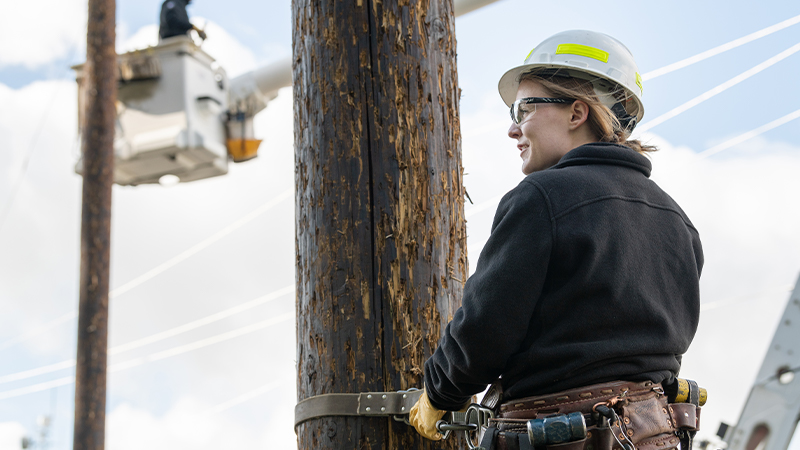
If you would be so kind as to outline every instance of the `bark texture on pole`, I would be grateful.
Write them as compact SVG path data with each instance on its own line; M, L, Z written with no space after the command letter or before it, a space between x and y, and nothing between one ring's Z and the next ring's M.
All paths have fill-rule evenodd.
M115 14L115 0L89 0L88 17L86 79L87 85L82 147L84 165L82 199L80 292L79 308L76 377L75 416L73 446L74 450L100 450L104 448L105 430L107 346L110 241L111 197L113 178L113 147L116 91Z
M452 0L293 0L293 66L296 179L298 401L319 394L422 388L423 363L435 349L442 331L459 305L467 269L456 62L456 46ZM422 439L411 427L388 418L330 417L306 421L296 428L300 449L392 449L457 448L455 438L441 444Z

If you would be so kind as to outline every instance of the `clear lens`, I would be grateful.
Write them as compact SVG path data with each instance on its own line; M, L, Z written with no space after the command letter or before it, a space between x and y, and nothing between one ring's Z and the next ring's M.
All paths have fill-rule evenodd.
M520 124L527 115L535 112L536 108L535 104L522 103L523 98L515 101L511 108L511 118L516 124Z
M519 124L524 120L526 116L531 115L536 112L536 104L565 104L572 103L574 100L562 98L538 97L527 97L525 98L517 99L512 105L510 111L511 117L515 124Z

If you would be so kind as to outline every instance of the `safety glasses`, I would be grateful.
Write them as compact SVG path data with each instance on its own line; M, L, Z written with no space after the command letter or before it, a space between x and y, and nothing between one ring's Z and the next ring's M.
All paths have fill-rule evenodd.
M526 98L520 98L513 103L510 109L511 117L515 124L520 124L526 115L526 114L535 112L536 108L535 106L531 108L525 106L532 104L566 104L571 103L575 100L570 99L560 98L534 97L528 97Z

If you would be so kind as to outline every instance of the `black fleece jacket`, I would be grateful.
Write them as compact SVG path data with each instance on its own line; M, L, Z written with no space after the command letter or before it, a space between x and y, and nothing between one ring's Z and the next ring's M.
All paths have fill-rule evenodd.
M681 357L694 337L699 319L699 279L704 259L698 233L676 202L650 180L651 161L625 146L596 142L571 150L553 167L529 175L500 201L489 239L481 252L475 272L465 284L462 305L449 323L434 355L425 362L425 385L433 406L452 411L501 376L505 399L510 400L614 380L671 382L680 369Z

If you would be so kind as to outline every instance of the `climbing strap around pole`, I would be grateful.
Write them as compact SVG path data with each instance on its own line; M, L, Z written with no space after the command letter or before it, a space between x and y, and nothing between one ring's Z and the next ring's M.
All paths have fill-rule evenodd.
M416 403L424 391L416 389L410 389L406 391L388 392L341 393L323 394L307 398L298 403L295 408L295 428L301 423L311 419L330 416L394 416L395 420L407 422L407 414Z

